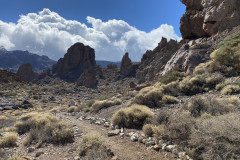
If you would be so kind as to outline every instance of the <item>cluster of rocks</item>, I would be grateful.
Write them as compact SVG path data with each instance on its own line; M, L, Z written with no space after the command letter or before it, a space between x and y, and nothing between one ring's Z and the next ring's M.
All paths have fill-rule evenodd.
M29 101L25 100L21 103L13 101L14 102L7 101L9 102L0 102L0 111L7 110L16 110L21 108L24 109L32 108L33 106Z

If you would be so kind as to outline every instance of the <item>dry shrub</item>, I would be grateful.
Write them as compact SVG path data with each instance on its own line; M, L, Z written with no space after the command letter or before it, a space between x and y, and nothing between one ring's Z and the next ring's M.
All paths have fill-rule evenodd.
M101 110L101 109L108 108L115 105L120 105L122 103L120 99L117 99L113 100L103 100L101 101L97 100L93 103L91 107L91 111L96 113L97 112Z
M138 104L145 105L151 107L156 107L161 105L161 101L163 94L163 88L155 86L150 86L152 87L147 87L142 89L136 96L134 99L134 102Z
M79 154L80 156L84 156L86 154L87 150L93 148L91 147L95 147L99 148L102 144L102 142L101 142L99 137L95 135L87 135L83 137L79 145Z
M177 103L178 101L175 97L169 96L167 95L178 95L178 82L173 82L166 85L161 85L160 83L156 83L154 86L143 88L135 97L133 101L138 104L143 105L154 108L155 107L161 107L162 104ZM162 98L165 97L164 99Z
M195 120L191 117L189 112L183 111L179 111L171 115L169 119L169 122L166 126L165 124L166 129L166 133L165 135L167 139L174 142L174 143L181 144L187 143L187 141L189 138L191 134L191 129L193 125L194 127Z
M12 147L16 146L16 142L18 138L18 134L16 133L12 133L14 132L6 134L3 138L0 138L0 147L3 147L1 148L6 147Z
M197 150L198 157L195 157L195 159L240 159L240 151L239 153L240 147L239 148L240 140L239 136L240 132L240 116L238 112L236 113L231 113L224 115L209 118L205 119L198 119L196 122L196 127L192 129L191 139L190 141L190 145L194 146Z
M228 85L224 87L221 91L221 93L225 95L230 94L235 94L240 93L240 86L238 85Z
M205 113L206 113L210 114L214 116L221 115L231 112L233 112L239 103L237 104L230 99L234 99L233 98L225 99L226 98L218 99L209 97L197 96L192 99L190 103L188 103L187 108L187 109L191 114L194 117L198 117Z
M78 107L76 106L72 106L68 108L67 111L68 113L77 112L78 111Z
M151 137L152 137L154 133L153 130L152 125L150 124L145 124L142 129L145 135Z
M13 126L16 121L17 120L13 117L11 116L8 116L0 115L0 129L9 128L7 127Z
M102 142L98 136L94 135L87 135L83 137L83 138L80 142L78 150L79 154L83 160L96 160L94 159L103 160L111 160L112 156L113 158L113 153L102 144Z
M152 119L154 115L152 111L147 107L142 105L136 105L136 104L124 109L122 109L118 111L113 115L112 120L113 125L118 125L122 127L128 127L135 128L139 128L143 126L145 122L150 121L150 119Z
M157 139L161 139L166 136L167 133L164 125L160 125L156 126L153 126L152 128L153 132L153 136Z
M33 113L29 113L20 117L20 121L18 121L15 125L16 129L19 134L23 134L24 133L29 132L29 135L25 141L25 145L30 144L33 140L38 141L46 142L59 143L63 143L72 142L74 137L74 135L73 130L71 125L65 122L63 122L56 117L47 113L39 113L35 112Z
M167 95L164 95L162 98L162 103L167 104L174 104L179 102L179 100L175 97Z
M152 121L152 123L156 125L167 124L169 122L169 118L171 114L170 113L172 112L168 111L168 109L161 109L161 111L160 109L154 117Z

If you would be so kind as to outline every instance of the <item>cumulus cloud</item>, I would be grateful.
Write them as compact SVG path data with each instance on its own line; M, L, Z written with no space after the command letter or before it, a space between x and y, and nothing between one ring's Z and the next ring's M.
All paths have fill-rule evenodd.
M177 36L172 26L165 24L162 25L158 28L147 33L129 25L128 23L122 20L110 20L104 23L102 20L91 17L86 18L88 23L93 26L89 28L86 24L72 20L68 20L60 16L59 14L48 9L44 9L38 13L30 13L26 15L21 15L17 23L7 23L0 20L0 46L4 46L7 50L12 50L16 49L21 50L25 50L42 55L48 55L51 59L57 60L64 55L69 47L76 42L81 42L94 48L96 53L96 59L101 60L119 61L125 52L129 52L131 58L135 61L139 61L141 58L143 53L147 50L155 48L160 41L162 37L166 37L168 39L180 40L181 38Z

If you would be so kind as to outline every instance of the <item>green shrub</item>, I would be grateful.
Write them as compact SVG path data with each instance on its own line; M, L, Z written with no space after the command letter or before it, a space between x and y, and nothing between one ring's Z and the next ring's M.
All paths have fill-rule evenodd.
M212 74L206 73L204 74L198 75L188 76L182 80L179 84L180 91L187 95L192 95L206 91L206 88L212 89L215 88L216 84L217 84L222 81L223 77L220 73L214 73Z
M114 125L118 125L122 127L125 127L138 128L142 127L146 121L149 121L152 117L153 119L153 113L148 107L140 105L136 105L136 104L130 107L123 109L120 110L115 113L112 118L112 124Z
M225 80L225 81L220 83L216 85L215 89L217 90L221 90L222 89L226 86L232 83L231 82L230 80Z
M235 34L234 34L227 37L224 40L218 44L217 50L214 51L211 55L211 57L214 61L214 63L218 63L223 66L229 67L233 67L238 73L240 70L240 49L238 46L240 42L240 32Z
M221 91L221 93L226 95L229 94L233 94L240 93L240 86L238 85L228 85L224 87Z
M0 148L3 147L12 147L16 146L16 144L18 137L17 133L10 133L6 134L3 138L0 138Z
M177 81L182 79L183 76L184 78L184 73L174 70L161 77L160 82L164 84L166 84L170 83L174 81Z

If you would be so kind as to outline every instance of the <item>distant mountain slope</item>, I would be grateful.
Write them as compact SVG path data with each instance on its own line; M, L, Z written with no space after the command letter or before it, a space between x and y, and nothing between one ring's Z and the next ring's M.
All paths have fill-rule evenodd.
M113 63L111 64L115 64L119 67L117 68L120 68L121 62L115 62L100 60L96 60L96 64L101 66L103 68L107 68L107 65Z
M38 72L39 71L53 67L51 66L57 62L55 61L50 59L46 56L40 56L36 54L31 53L27 51L22 51L18 50L12 51L7 51L6 49L2 48L0 48L0 68L2 68L10 71L15 72L17 71L19 66L23 64L30 63L32 66L34 71Z

